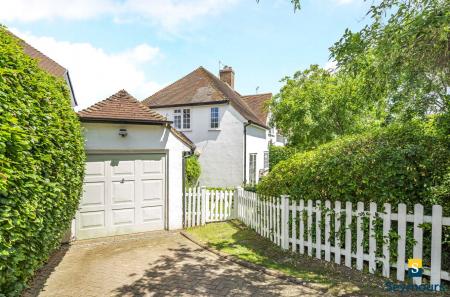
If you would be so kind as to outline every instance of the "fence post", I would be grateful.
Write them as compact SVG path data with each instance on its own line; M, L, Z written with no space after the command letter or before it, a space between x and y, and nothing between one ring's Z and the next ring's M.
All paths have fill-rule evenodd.
M234 219L238 219L239 217L239 204L238 206L239 200L239 195L242 188L238 186L238 187L235 188L233 198L233 205L232 218Z
M201 188L201 223L199 224L204 225L205 225L206 221L206 188L207 187L203 186Z
M442 244L442 206L438 205L433 205L432 210L432 228L431 251L431 262L430 285L440 285L441 281L441 266Z
M288 196L282 194L281 199L281 235L282 239L281 244L282 249L287 250L289 247L289 200Z

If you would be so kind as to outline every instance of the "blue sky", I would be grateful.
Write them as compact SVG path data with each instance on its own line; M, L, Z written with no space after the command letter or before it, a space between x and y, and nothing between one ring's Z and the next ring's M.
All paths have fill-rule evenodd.
M370 3L359 0L304 0L300 11L294 13L289 0L261 0L258 5L255 0L99 0L95 1L81 0L62 1L50 0L1 0L0 5L0 22L6 25L18 35L69 69L74 82L76 95L81 107L85 107L110 95L120 89L125 88L139 99L143 99L161 88L202 65L216 74L219 69L219 60L224 64L232 66L236 74L235 87L241 94L252 94L259 85L259 92L277 92L281 86L280 78L306 68L311 64L327 65L329 55L328 48L339 39L346 28L357 30L362 27L366 20L364 16Z

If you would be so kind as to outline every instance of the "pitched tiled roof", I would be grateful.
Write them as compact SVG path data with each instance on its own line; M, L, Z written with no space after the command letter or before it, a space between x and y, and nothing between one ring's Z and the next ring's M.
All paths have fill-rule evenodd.
M258 117L262 122L267 123L268 109L266 105L266 104L272 97L272 93L266 93L262 94L248 95L242 96L243 99L250 108Z
M147 107L124 90L120 90L120 91L106 99L78 112L80 119L86 121L99 121L103 120L116 121L143 122L154 122L159 123L168 122L165 117Z
M261 121L258 117L243 100L240 94L235 91L227 84L211 73L203 67L200 67L187 75L168 86L157 92L143 101L144 104L152 108L172 106L195 105L221 103L229 103L245 118L249 121L255 124L266 128L266 121Z

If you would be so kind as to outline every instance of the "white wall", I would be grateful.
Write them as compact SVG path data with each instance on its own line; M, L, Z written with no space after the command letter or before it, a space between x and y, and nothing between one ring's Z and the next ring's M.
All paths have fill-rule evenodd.
M255 125L251 125L247 127L247 152L246 164L247 162L246 171L247 182L249 182L250 172L250 154L256 153L256 182L260 181L259 180L259 174L260 170L264 169L264 152L268 151L269 139L267 136L268 131L265 129Z
M131 152L136 151L166 151L168 162L167 175L168 203L169 229L178 229L182 228L182 152L191 150L186 145L177 138L165 127L158 125L107 124L106 123L83 123L85 139L85 147L88 154L91 151L127 151ZM118 136L119 128L125 128L128 132L127 137Z
M245 120L235 109L228 104L221 104L219 105L208 105L183 107L191 109L191 129L187 130L180 129L186 136L194 142L197 148L196 150L200 155L199 159L202 169L202 173L200 179L200 184L206 186L215 186L219 187L236 186L241 185L243 181L243 124ZM219 107L219 129L210 129L210 109L213 107ZM182 107L172 108L152 108L169 119L173 121L173 111Z

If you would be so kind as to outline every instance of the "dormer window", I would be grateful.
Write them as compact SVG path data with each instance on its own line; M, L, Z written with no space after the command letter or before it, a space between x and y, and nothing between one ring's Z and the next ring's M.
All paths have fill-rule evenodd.
M213 107L211 108L210 119L210 127L211 129L215 129L219 128L219 108L217 107Z

